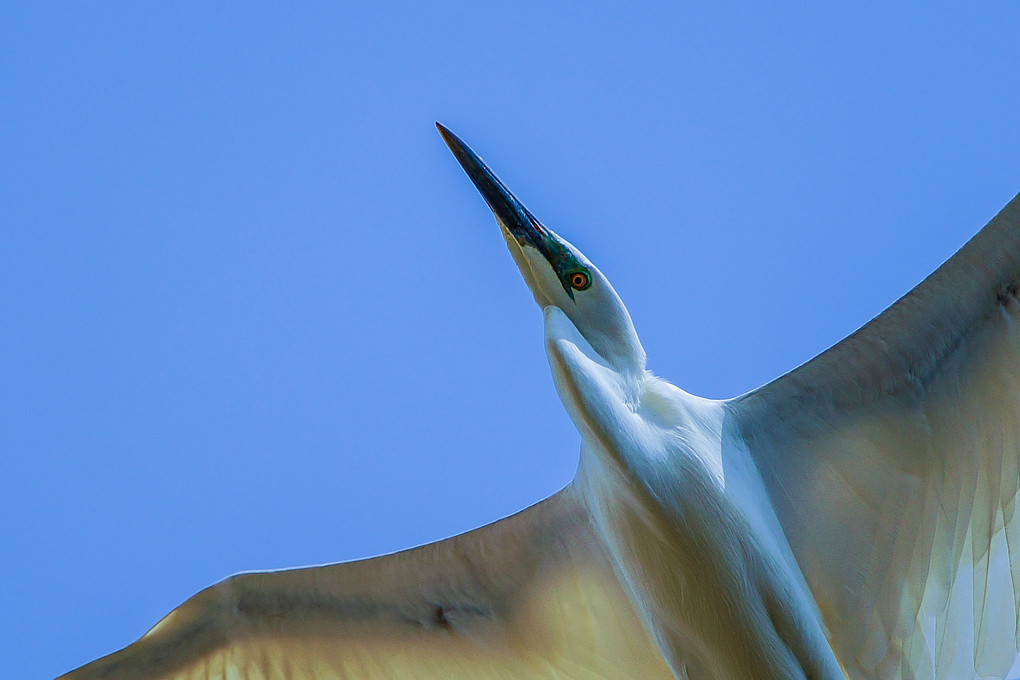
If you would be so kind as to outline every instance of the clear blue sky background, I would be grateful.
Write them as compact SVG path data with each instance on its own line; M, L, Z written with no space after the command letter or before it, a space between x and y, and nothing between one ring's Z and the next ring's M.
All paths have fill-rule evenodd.
M1020 189L1020 2L830 8L830 3L699 7L689 4L471 3L184 4L6 2L0 10L0 649L4 677L46 679L127 644L192 593L234 572L346 560L400 549L471 529L538 501L570 481L580 441L553 391L541 342L541 317L508 255L492 217L432 127L440 119L473 146L542 220L576 244L609 276L632 312L654 370L695 394L724 398L752 389L803 362L863 324L937 267Z

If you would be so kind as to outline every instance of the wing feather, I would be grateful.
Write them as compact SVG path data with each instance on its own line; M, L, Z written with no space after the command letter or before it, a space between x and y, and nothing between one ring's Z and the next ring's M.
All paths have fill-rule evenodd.
M669 671L616 578L605 549L590 525L588 514L569 487L546 501L492 525L437 543L379 558L327 566L234 576L193 596L130 646L63 676L63 680L213 679L276 680L395 678L672 678Z
M1016 511L1020 471L1020 197L1016 197L958 253L896 304L850 337L799 368L728 405L738 432L757 462L784 531L820 609L841 662L855 678L929 678L1004 677L1017 655L1020 603L1020 526Z

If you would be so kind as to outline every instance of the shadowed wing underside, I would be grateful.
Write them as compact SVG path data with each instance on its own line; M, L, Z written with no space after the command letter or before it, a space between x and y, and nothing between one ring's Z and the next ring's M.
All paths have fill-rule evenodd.
M617 581L600 540L595 536L587 513L569 487L549 499L502 521L440 542L383 557L349 563L276 572L239 574L203 591L179 606L133 645L63 676L63 680L190 679L297 680L353 678L480 679L555 678L588 679L672 677Z
M1020 528L1016 514L1020 459L1020 335L1018 331L1020 272L1020 200L1019 196L948 262L874 321L804 366L730 404L731 425L757 462L790 544L825 619L835 651L854 678L963 678L1006 675L1016 656L1020 602Z

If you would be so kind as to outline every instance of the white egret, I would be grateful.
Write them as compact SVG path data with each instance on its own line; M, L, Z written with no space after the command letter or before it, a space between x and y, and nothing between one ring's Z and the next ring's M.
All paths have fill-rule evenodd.
M651 678L939 678L1004 677L1012 664L1020 637L1020 536L1015 511L1020 475L1020 356L1017 320L1020 283L1020 198L1015 198L959 253L874 321L807 364L747 395L723 402L697 398L650 374L631 317L608 281L581 252L536 220L467 146L440 125L442 135L496 216L516 263L545 315L546 346L557 390L583 441L576 480L554 496L518 514L464 535L390 556L330 566L234 576L193 596L131 646L70 673L65 678Z

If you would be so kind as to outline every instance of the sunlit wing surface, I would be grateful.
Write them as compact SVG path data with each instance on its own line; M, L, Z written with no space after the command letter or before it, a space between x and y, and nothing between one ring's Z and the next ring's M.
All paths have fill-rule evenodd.
M133 645L63 676L65 680L105 679L183 679L305 680L395 678L508 678L672 678L617 581L601 543L595 536L587 515L569 488L543 502L492 525L430 545L374 559L320 567L237 575L205 590L178 607Z
M784 530L825 620L836 654L854 678L939 678L1002 677L1012 665L1017 648L1020 583L1020 531L1016 514L1020 459L1020 301L1020 200L1019 196L947 263L879 317L806 365L731 403L732 421L758 464Z

